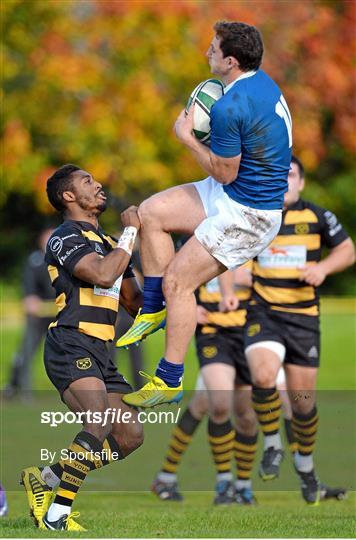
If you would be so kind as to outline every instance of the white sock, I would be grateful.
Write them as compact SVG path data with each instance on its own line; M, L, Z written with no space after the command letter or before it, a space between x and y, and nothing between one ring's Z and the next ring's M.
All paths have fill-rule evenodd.
M174 473L169 473L161 471L161 472L158 473L156 478L160 481L166 483L175 483L177 480L177 475Z
M250 489L252 488L252 482L251 480L247 480L237 479L235 483L235 489L239 491L245 488Z
M54 522L64 515L69 515L71 512L71 506L67 506L55 503L52 503L48 511L48 513L47 517L49 522Z
M60 479L52 470L49 466L45 466L41 473L41 477L46 484L53 489L54 488L59 485L60 481Z
M264 435L264 450L269 449L267 448L272 447L276 449L282 449L282 447L281 438L279 433L275 433L277 434L269 435Z
M231 481L233 477L231 472L227 472L223 473L217 473L216 478L216 482L223 481Z
M294 461L296 469L301 472L306 472L304 473L310 472L314 469L313 456L312 454L306 456L302 455L300 455L298 451L294 455Z

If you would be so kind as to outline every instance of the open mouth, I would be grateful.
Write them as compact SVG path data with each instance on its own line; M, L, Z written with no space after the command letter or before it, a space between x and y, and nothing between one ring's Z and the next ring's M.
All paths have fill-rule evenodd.
M99 191L97 195L95 195L103 200L106 200L107 198L104 192L105 191Z

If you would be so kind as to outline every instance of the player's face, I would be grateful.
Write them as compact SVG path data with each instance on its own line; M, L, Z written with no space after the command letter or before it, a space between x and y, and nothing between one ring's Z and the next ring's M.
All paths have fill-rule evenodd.
M101 184L93 179L93 177L87 171L80 170L73 173L73 191L75 195L76 202L81 209L85 211L91 212L96 215L101 214L106 208L106 197Z
M304 179L300 175L298 165L295 163L291 163L291 167L288 176L288 190L284 196L284 206L287 207L293 204L298 201L300 194L304 187Z
M218 76L223 77L228 74L230 70L229 67L229 57L224 58L223 53L220 47L220 40L216 35L210 45L208 50L206 54L207 55L211 71L211 73Z

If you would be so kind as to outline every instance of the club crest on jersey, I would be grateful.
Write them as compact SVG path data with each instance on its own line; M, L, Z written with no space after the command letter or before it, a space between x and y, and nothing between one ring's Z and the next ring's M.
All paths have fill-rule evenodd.
M252 337L258 334L261 330L261 325L258 323L257 323L249 326L247 330L247 335L250 337Z
M202 348L202 353L205 358L214 358L217 354L218 351L216 346L206 346Z
M92 365L92 362L90 358L84 358L76 360L76 364L77 368L81 370L85 370L89 369Z
M101 246L97 243L95 243L95 251L100 254L104 254L103 253Z
M308 234L310 230L310 228L308 223L300 223L296 224L294 229L295 233L295 234L299 235Z

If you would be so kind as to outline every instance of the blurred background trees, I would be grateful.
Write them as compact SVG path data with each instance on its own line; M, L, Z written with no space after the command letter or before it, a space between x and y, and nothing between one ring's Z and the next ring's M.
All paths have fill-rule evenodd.
M0 199L2 236L1 260L5 273L12 277L41 226L53 216L46 200L45 181L55 168L67 162L73 162L88 170L110 190L113 206L102 222L112 230L119 227L117 210L127 203L138 203L147 195L175 184L205 177L204 173L172 134L172 125L195 84L210 76L205 54L213 34L212 25L219 19L240 20L258 26L262 32L266 48L263 67L281 86L293 115L294 151L306 165L308 182L305 196L335 212L351 234L356 233L353 156L355 148L354 56L355 3L350 1L290 2L168 0L164 1L136 0L120 1L2 0L2 50L3 111L1 129L3 169ZM352 293L350 279L330 279L327 291Z

